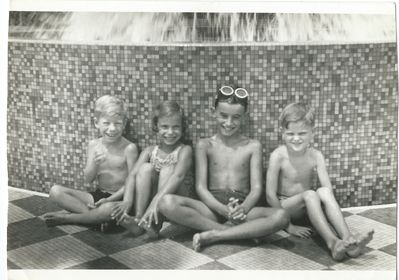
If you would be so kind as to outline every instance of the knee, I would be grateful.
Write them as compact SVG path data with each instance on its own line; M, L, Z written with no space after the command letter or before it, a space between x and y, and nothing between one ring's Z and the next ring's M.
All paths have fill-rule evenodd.
M59 185L55 185L53 186L52 186L50 190L49 195L50 200L56 201L59 197L64 191L64 187L63 187Z
M137 176L138 178L142 178L144 176L150 176L153 170L153 167L151 163L145 163L141 165L138 171Z
M308 190L303 193L303 198L306 204L306 202L309 202L317 201L319 200L319 196L318 195L315 191L311 190Z
M178 203L178 199L176 195L168 194L167 194L163 196L159 203L158 208L159 206L159 211L163 214L171 212L174 210Z
M322 187L317 189L317 193L322 200L327 199L333 197L333 193L331 189L327 187Z
M110 202L106 202L108 203L101 204L99 208L99 211L104 215L111 217L111 214L113 210L114 203Z

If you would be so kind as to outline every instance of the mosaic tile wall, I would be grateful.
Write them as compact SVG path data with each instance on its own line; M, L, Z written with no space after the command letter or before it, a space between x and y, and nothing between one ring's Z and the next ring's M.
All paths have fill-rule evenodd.
M70 45L24 42L10 42L8 50L9 72L8 113L7 130L9 185L46 193L55 182L72 188L84 189L90 186L83 184L83 168L85 164L85 149L89 140L97 135L93 122L93 107L95 99L104 94L114 94L121 97L126 101L131 120L126 136L142 148L157 141L150 127L151 110L160 100L175 99L183 106L187 114L189 127L187 136L194 144L199 137L207 137L215 132L210 111L211 104L216 90L220 85L231 84L242 86L249 90L251 97L250 114L244 129L249 136L260 140L263 145L263 161L266 170L270 152L281 144L277 119L283 107L292 101L303 100L310 102L317 110L317 127L314 145L324 153L337 199L342 207L396 203L397 180L397 82L396 47L395 43L373 44L294 46L231 46L227 45L199 46L116 46Z

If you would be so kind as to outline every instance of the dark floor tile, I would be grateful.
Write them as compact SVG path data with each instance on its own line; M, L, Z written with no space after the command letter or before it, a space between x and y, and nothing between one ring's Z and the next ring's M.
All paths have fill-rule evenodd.
M62 209L52 202L46 197L36 196L32 196L26 198L15 200L9 203L12 203L27 211L32 214L36 216L40 216L48 212L58 211Z
M397 244L395 243L396 244L392 244L379 249L379 250L384 252L393 256L396 256L397 250Z
M110 257L106 256L106 257L101 258L91 261L84 263L68 268L69 269L128 269L130 268Z
M28 219L14 223L8 225L7 234L7 250L15 249L20 247L47 240L61 236L66 235L65 232L55 227L47 227L41 219L37 218L31 218L33 219Z
M396 227L396 207L391 207L387 208L372 209L359 213L358 214L358 215L372 219L376 221L390 225Z
M7 269L21 269L21 268L9 260L7 260Z
M214 261L194 268L191 270L234 270L234 269L228 266L223 264L216 261Z
M97 231L89 230L72 234L72 236L82 241L96 249L101 252L108 255L113 254L120 251L125 250L142 245L146 243L151 242L147 235L142 235L138 237L134 237L126 233L102 233Z
M342 213L344 217L345 218L353 215L354 214L349 212L343 211Z
M299 238L292 236L272 242L272 244L304 257L321 264L325 266L331 266L337 263L331 258L330 252L326 246L324 240L320 236L316 235L309 239L305 239Z

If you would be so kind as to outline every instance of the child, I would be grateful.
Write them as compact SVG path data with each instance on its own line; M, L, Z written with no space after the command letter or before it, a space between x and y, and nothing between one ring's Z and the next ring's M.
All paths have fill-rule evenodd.
M267 186L266 190L267 202L274 207L281 207L287 210L291 217L291 222L307 214L312 225L325 241L332 254L333 260L341 261L347 254L351 257L357 257L368 242L372 239L373 230L362 234L351 234L341 212L338 204L334 197L332 186L329 179L324 158L321 152L309 146L313 138L314 118L313 110L308 106L301 103L292 103L285 108L280 117L282 135L285 145L279 147L271 153L267 175ZM290 222L286 230L291 234L305 238L309 237L312 231L308 228L295 225ZM321 185L316 191L311 190L314 175L317 175ZM323 212L322 205L324 206L326 213ZM330 228L329 221L334 229Z
M256 207L260 199L262 188L261 155L262 151L260 143L241 134L240 130L244 120L248 103L248 92L242 88L234 89L228 86L223 86L219 91L216 97L213 112L213 116L217 125L217 134L209 138L199 140L196 146L195 156L196 176L196 191L201 201L175 195L165 195L159 205L160 211L164 216L172 221L204 232L193 235L193 247L197 252L202 246L224 240L247 239L261 237L275 232L286 227L288 222L288 216L283 209ZM225 224L226 220L231 223Z
M165 101L157 106L154 115L152 122L153 130L157 132L160 145L150 146L143 150L136 164L128 178L124 195L124 202L114 209L112 215L120 224L128 229L135 235L143 234L143 229L147 230L151 237L157 237L159 231L162 226L162 218L158 213L160 200L167 194L175 193L181 187L187 173L190 170L192 162L192 150L190 146L186 145L181 142L184 131L184 126L185 122L182 108L175 101ZM135 216L133 217L128 215L133 203L135 196Z
M88 146L87 161L84 171L84 175L85 181L91 183L97 178L98 184L98 188L93 192L88 192L76 190L58 185L53 186L50 191L50 199L56 203L62 208L71 213L59 212L48 213L44 215L45 222L50 226L62 224L99 224L111 220L110 215L114 206L112 202L122 200L125 180L136 161L138 156L138 151L136 145L127 140L122 136L127 120L126 114L123 101L114 96L106 95L99 98L95 104L95 126L98 130L101 137L90 141Z

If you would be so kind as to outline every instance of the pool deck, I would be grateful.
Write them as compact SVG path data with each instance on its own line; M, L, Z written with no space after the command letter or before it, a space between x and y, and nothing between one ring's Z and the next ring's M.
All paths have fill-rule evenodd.
M242 241L226 242L206 247L200 252L196 252L191 248L193 231L170 223L165 223L161 231L161 238L153 241L146 235L135 238L124 232L102 233L91 228L72 225L52 227L47 227L43 221L42 216L45 212L61 210L49 201L47 197L9 187L9 201L7 239L7 259L8 269L115 269L124 270L129 269L204 270L304 270L321 271L325 270L344 271L350 270L355 271L373 270L388 271L396 271L396 205L343 209L344 216L351 230L364 231L373 228L375 232L373 239L367 246L364 254L355 259L346 259L340 263L332 260L326 247L319 236L315 236L310 239L302 239L290 236L282 231L265 238L258 245L251 241Z

